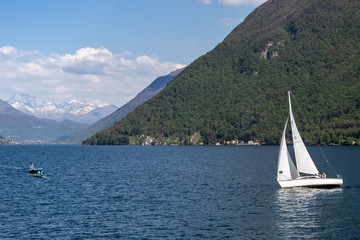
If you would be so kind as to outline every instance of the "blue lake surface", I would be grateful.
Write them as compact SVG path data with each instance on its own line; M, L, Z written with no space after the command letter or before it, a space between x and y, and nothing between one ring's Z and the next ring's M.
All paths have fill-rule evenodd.
M344 187L335 189L281 189L276 180L277 157L279 148L275 146L252 147L248 146L227 147L207 146L198 147L184 146L89 146L67 145L20 145L10 146L0 145L0 166L2 170L0 185L0 239L214 239L360 239L360 147L321 147L333 168L329 167L318 147L310 147L309 151L320 171L325 172L329 175L342 174L344 181ZM33 161L36 166L44 168L46 178L36 178L28 173L28 166Z

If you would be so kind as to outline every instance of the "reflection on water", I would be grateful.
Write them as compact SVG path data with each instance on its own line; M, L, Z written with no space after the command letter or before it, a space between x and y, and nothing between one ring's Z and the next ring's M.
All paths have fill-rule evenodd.
M309 239L319 238L319 229L326 229L326 223L324 226L324 221L326 221L326 211L328 211L330 206L327 203L331 204L340 202L342 198L343 189L339 188L335 189L323 189L301 188L293 188L291 189L281 189L277 190L275 200L275 209L277 218L276 221L276 225L278 230L279 236L288 239L296 238Z

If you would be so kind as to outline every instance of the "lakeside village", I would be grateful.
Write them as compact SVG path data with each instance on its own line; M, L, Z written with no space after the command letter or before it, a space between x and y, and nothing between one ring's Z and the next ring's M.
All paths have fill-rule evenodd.
M175 139L171 139L167 138L161 139L154 137L141 135L140 138L136 139L139 141L137 141L134 139L130 139L130 145L136 145L134 144L143 145L192 145L196 145L200 146L205 145L201 136L200 132L195 132L193 135L186 138L185 141L181 141L181 140L177 138ZM254 141L250 140L246 142L245 141L233 140L229 140L231 141L218 142L209 145L214 145L218 146L223 145L237 145L250 146L248 145L255 146L259 146L263 144L258 141Z
M13 144L11 145L17 144L21 144L21 143L14 141L6 139L1 136L0 137L0 144L8 145L9 144Z
M223 143L217 142L213 145L219 146L224 145L245 146L258 146L263 145L258 141L251 141L251 140L247 142L235 140L230 140L232 141L227 141ZM153 137L147 136L142 144L142 145L146 146L153 145L165 145L163 146L170 145L180 145L178 144L173 142L167 141L162 142ZM190 141L188 145L198 145L200 146L205 145L203 144L205 143L201 142ZM131 143L131 145L136 145L135 143Z
M160 139L155 137L147 136L142 135L138 138L133 137L128 144L131 145L142 145L146 146L151 145L195 145L200 146L205 145L203 141L199 132L196 133L189 137L184 140L186 141L181 141L177 138L178 139L172 139L166 138ZM265 142L261 142L258 140L251 140L247 141L239 140L228 140L230 141L217 142L207 145L214 145L219 146L223 145L232 146L252 146L269 145ZM344 145L355 145L360 146L360 139L353 140L350 136L344 143ZM329 146L339 146L343 144L336 143L330 143ZM286 144L292 144L292 140L288 139Z

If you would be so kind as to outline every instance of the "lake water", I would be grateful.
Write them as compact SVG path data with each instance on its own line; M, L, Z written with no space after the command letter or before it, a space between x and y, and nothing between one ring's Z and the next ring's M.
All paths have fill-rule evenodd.
M247 146L229 147L205 146L201 147L179 146L116 146L32 145L8 146L1 145L0 150L0 166L2 170L0 186L0 239L186 239L360 239L360 147L323 147L322 150L334 169L344 177L344 187L335 189L281 189L276 181L276 174L278 147L274 146L251 147ZM309 150L319 168L330 176L336 174L327 164L319 148L310 146ZM44 169L47 178L35 178L28 173L28 167L31 162Z

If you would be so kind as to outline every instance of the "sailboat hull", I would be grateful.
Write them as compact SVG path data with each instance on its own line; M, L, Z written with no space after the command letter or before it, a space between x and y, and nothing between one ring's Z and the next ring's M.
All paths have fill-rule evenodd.
M288 180L278 180L278 182L282 188L302 187L319 188L333 188L340 187L343 183L343 179L341 178L305 178L301 177L299 178Z

